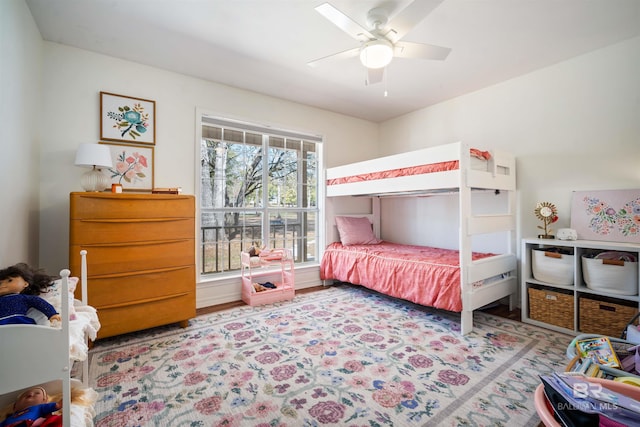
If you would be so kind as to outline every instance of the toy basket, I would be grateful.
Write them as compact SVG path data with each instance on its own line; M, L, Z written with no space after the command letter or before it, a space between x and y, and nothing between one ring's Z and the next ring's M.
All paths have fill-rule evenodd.
M537 386L534 395L534 404L537 412L542 422L545 427L561 427L565 424L559 422L553 406L546 397L543 384ZM586 380L592 383L599 384L608 389L625 395L636 400L640 399L640 387L622 382L608 380L600 378L586 378Z
M579 359L576 348L576 342L582 340L604 336L600 334L580 334L573 339L568 346L565 354L570 361L565 371L571 371ZM631 354L628 349L638 345L620 338L608 337L616 354L621 361ZM600 369L606 373L615 377L630 377L640 379L640 376L633 374L633 373L607 366L600 366Z
M638 295L638 262L619 259L597 258L609 254L613 256L620 254L619 258L637 259L634 254L622 252L607 251L593 257L585 255L582 256L582 268L584 280L588 288L603 291L614 294L625 295Z
M627 327L628 319L633 318L638 312L637 306L622 305L622 301L606 299L601 298L597 300L582 296L579 297L579 330L584 333L588 333L612 336L620 336L621 332Z
M539 288L533 287L528 288L529 304L529 318L546 323L570 329L574 329L574 297L570 291L554 290L542 287Z
M574 281L574 255L566 253L567 248L536 248L532 250L532 274L535 279L547 283L557 285L573 285Z

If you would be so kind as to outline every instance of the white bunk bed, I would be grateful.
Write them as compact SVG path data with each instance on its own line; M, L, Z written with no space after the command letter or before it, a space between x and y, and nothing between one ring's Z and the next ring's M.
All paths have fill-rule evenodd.
M60 272L61 279L55 281L50 294L42 294L60 313L62 320L59 326L52 326L43 315L29 312L28 315L36 319L37 325L27 325L21 324L0 326L0 341L2 345L0 376L0 409L3 413L0 421L4 419L5 412L22 392L34 387L41 386L46 390L49 396L61 396L63 426L84 427L92 427L95 414L91 403L98 396L88 385L88 349L87 340L94 340L100 326L95 309L86 303L86 250L81 252L82 262L81 283L83 301L74 300L70 285L78 279L70 277L70 271L65 269ZM74 363L81 363L82 381L71 378ZM72 388L83 397L81 404L76 404L72 399ZM55 302L52 294L59 296Z
M515 230L515 160L512 155L499 151L480 151L459 142L389 156L328 169L326 173L327 184L326 191L327 197L348 196L372 196L373 215L364 215L371 218L375 235L380 236L379 197L400 196L406 197L430 194L457 194L459 201L459 242L457 251L458 263L460 309L452 309L461 313L461 333L466 334L473 330L473 311L505 297L509 297L510 310L514 306L517 289L517 264L513 234ZM348 277L360 278L368 275L351 272L343 273L329 265L342 253L349 257L349 263L356 264L354 270L365 264L364 258L381 258L379 252L372 255L368 245L346 247L338 243L334 233L321 261L321 279L349 282ZM508 192L508 212L492 215L472 215L471 204L471 193L476 190L486 190ZM472 236L479 234L505 232L509 234L506 253L496 254L479 259L472 250ZM408 297L398 288L397 279L393 278L394 283L388 286L380 283L380 275L369 275L368 283L354 283L420 304L452 310L451 305L441 306L437 303L426 303L410 291ZM330 231L334 229L335 215L329 213L327 219ZM436 283L423 286L440 286ZM415 259L414 264L423 262Z

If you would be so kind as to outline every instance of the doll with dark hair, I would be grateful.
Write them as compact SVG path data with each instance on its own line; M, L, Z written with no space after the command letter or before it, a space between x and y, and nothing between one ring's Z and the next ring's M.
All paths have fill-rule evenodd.
M38 295L48 287L52 283L52 278L41 271L33 269L24 263L20 263L10 267L0 270L0 325L13 324L36 324L35 320L27 316L27 312L31 307L45 314L50 321L59 322L61 318L52 305Z
M57 277L47 275L42 269L35 269L24 263L19 263L1 270L0 271L0 281L10 277L22 277L28 284L28 286L22 293L30 295L38 295L42 292L46 292L47 289Z

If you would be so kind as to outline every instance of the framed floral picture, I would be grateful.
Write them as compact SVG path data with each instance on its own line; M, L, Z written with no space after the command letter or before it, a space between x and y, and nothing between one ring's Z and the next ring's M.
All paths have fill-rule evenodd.
M100 92L100 129L101 127L100 139L110 141L118 141L130 143L155 145L156 115L155 101L136 98L104 92Z
M148 146L126 145L103 142L99 142L109 147L113 164L113 168L105 168L101 171L107 175L110 180L111 184L121 184L123 191L136 191L143 192L152 191L154 184L154 148Z
M571 215L571 227L577 231L578 239L619 242L640 243L640 189L574 191L572 196Z

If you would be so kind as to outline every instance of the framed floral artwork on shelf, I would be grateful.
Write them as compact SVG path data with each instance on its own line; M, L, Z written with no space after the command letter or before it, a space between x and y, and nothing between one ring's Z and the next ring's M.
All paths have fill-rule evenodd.
M138 144L146 144L155 145L156 117L156 110L155 101L125 96L104 92L100 92L100 129L101 127L100 140L117 141Z
M113 164L113 168L105 168L101 171L107 175L111 183L121 185L123 191L151 192L154 186L154 148L149 146L127 145L103 142L99 142L109 147Z
M619 242L640 243L640 189L624 189L618 190L574 191L572 196L571 217L571 228L576 230L578 239Z

